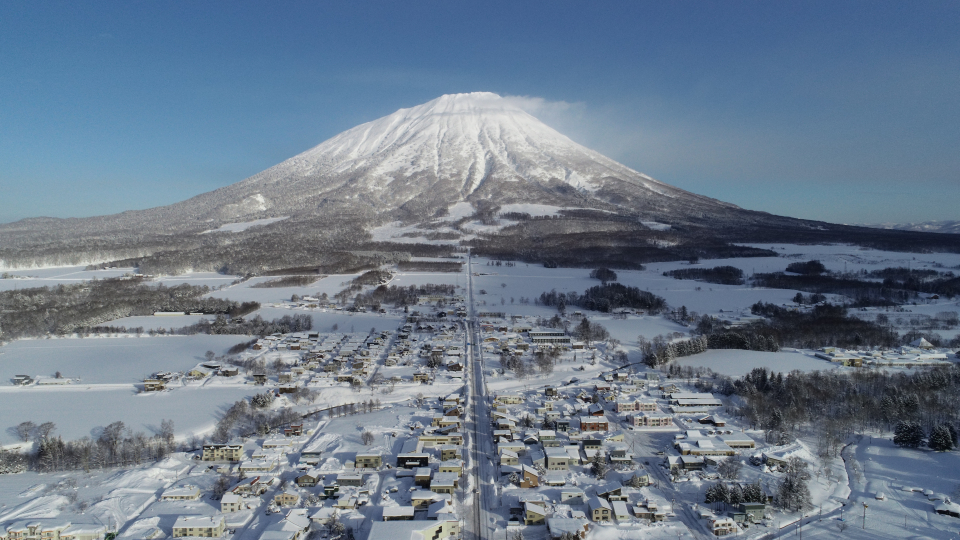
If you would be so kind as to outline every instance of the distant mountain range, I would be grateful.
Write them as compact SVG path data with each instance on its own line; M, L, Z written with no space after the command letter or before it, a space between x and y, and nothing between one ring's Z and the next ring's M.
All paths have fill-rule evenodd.
M564 264L610 264L633 267L647 261L697 257L760 255L768 252L735 246L734 242L853 242L891 248L960 250L958 238L864 228L789 218L744 209L665 184L580 145L534 118L510 100L491 93L448 95L350 129L317 146L245 180L168 206L84 219L34 218L0 226L0 259L3 267L113 262L164 271L199 269L255 273L312 267L331 269L370 265L415 254L448 254L466 244L487 255ZM378 234L389 224L400 235Z
M942 220L944 221L933 221L910 223L892 223L866 224L865 226L883 229L923 232L945 233L950 234L960 234L960 221Z

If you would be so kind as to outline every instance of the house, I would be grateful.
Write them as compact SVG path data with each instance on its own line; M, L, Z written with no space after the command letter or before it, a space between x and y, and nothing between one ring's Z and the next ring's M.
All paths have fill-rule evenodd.
M65 533L71 526L70 521L60 521L31 519L27 521L18 521L5 526L5 534L0 531L0 538L5 539L23 539L32 540L36 539L53 540L65 537Z
M303 433L303 424L301 423L299 424L292 424L284 428L284 435L288 437L293 436L301 436Z
M637 469L633 474L631 478L637 478L637 485L641 487L651 485L651 480L650 476L644 469ZM634 482L630 482L631 484Z
M277 494L274 498L274 503L278 506L294 506L299 503L300 497L297 493L290 491L285 491Z
M269 477L263 478L258 476L248 480L244 480L237 484L230 492L240 495L248 495L257 496L261 495L271 486L276 482L276 479Z
M612 508L610 504L607 500L598 498L598 497L592 495L588 501L589 514L591 519L595 522L607 522L611 521L612 512Z
M388 521L373 522L367 538L374 539L407 540L439 540L460 537L460 521L455 519L441 519L436 520Z
M507 405L511 405L520 404L524 401L522 396L518 394L497 394L494 399L494 403Z
M743 522L747 521L752 522L759 522L763 520L766 512L766 504L762 502L751 502L747 503L741 503L739 506L738 512L735 512L733 516L735 521L739 522Z
M191 516L179 516L172 527L172 535L174 538L189 537L223 537L226 528L225 519L222 515L214 516L207 516L191 515Z
M288 448L293 444L289 439L276 438L266 439L261 445L263 449L267 449Z
M438 472L449 473L454 473L460 476L463 474L463 461L460 459L455 459L441 462L438 467Z
M371 468L375 469L382 466L382 458L380 453L357 453L355 457L355 466L358 468Z
M572 537L581 540L585 538L588 531L588 520L579 518L564 518L550 517L546 521L549 536L553 540L559 540L562 538L568 538Z
M430 490L436 493L445 494L453 494L458 486L459 476L451 473L436 473L430 482Z
M253 375L254 383L257 385L265 385L267 381L267 375L265 374L255 374Z
M345 494L339 497L333 507L343 510L352 510L357 509L359 505L357 497Z
M161 391L165 389L166 381L159 379L144 379L144 391Z
M412 520L414 519L415 509L413 506L395 506L391 507L383 507L383 521L391 521Z
M361 487L364 485L364 479L363 475L357 474L338 474L336 481L339 486Z
M531 488L539 486L539 475L535 469L527 465L521 465L521 469L522 477L520 481L520 488Z
M428 454L420 452L413 452L409 453L404 453L398 454L396 467L400 468L413 469L419 467L426 467L429 462L429 458Z
M575 487L561 489L561 502L568 504L582 504L584 500L584 493L582 489Z
M322 454L321 450L310 450L308 451L303 451L300 453L299 464L302 465L318 465Z
M162 494L160 498L161 501L174 501L197 500L199 499L201 494L198 486L194 485L183 485L185 486L176 487L165 490Z
M720 440L730 448L741 449L751 449L756 448L756 443L752 438L745 434L733 434L731 435L724 435L720 436Z
M413 375L413 381L421 383L430 383L430 377L429 373L422 372L418 372Z
M653 522L658 522L663 521L666 517L666 512L658 507L660 506L655 502L648 499L634 508L634 515L639 519L644 519Z
M202 454L201 459L204 461L230 461L235 462L240 461L243 457L243 448L242 444L204 444L202 448Z
M727 517L723 518L717 518L710 521L710 528L715 536L723 536L732 534L738 531L738 527L732 518Z
M597 487L596 490L598 497L612 501L620 501L628 499L623 493L623 486L618 482L612 481Z
M669 415L665 415L649 414L645 412L631 417L631 424L635 427L639 428L662 427L673 426L673 417Z
M525 502L523 509L524 525L537 525L544 524L546 520L546 514L547 512L544 506L533 502Z
M259 473L270 473L275 471L279 465L279 460L276 458L261 458L242 462L238 468L240 472L244 474Z
M453 445L444 445L440 447L440 461L447 461L455 459L460 459L462 454L459 446Z
M702 470L705 465L704 458L694 455L681 455L679 458L680 467L685 470Z
M415 470L414 477L414 481L415 485L425 488L429 487L432 476L432 470L428 467L420 467Z
M607 431L609 428L609 423L605 416L582 416L580 419L581 431Z
M566 485L566 476L561 472L549 472L544 475L544 483L549 486L554 487L561 487Z
M631 517L631 515L628 509L627 504L623 501L617 500L619 501L613 501L611 504L613 508L613 513L615 517L618 522L629 521Z
M447 499L451 496L447 494L441 494L431 491L421 490L417 490L411 493L411 505L419 509L424 509L434 502Z
M545 448L544 452L546 456L546 467L548 470L561 471L569 470L569 454L562 448Z
M317 469L312 469L306 473L297 477L296 480L297 485L301 487L314 487L323 479L323 474Z
M223 495L220 502L220 511L225 514L238 511L244 508L242 496L231 492Z

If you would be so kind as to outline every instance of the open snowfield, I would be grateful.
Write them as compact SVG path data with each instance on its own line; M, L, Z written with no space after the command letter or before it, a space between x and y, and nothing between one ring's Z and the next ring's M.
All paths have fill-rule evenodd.
M206 234L226 232L241 232L253 227L263 226L287 219L290 216L285 216L281 217L260 219L246 222L232 223L223 225L216 229L205 231L199 234Z
M221 274L214 272L191 272L186 274L166 276L157 276L147 283L152 283L156 284L161 283L165 286L170 287L185 284L197 286L201 286L205 285L212 288L227 286L238 278L237 276Z
M59 284L74 284L93 279L101 279L117 277L135 272L135 268L121 268L105 270L87 271L85 266L62 267L35 269L7 270L3 272L18 277L12 278L0 279L0 291L13 290L49 286L55 286Z
M806 372L842 369L838 364L819 359L809 355L794 351L766 352L738 350L709 350L699 354L678 359L676 363L681 366L702 367L711 369L715 372L733 377L741 377L757 367L765 367L774 372L788 373L794 370L798 370Z
M313 330L320 332L331 332L333 325L337 325L340 332L367 332L372 328L382 331L386 330L395 331L399 325L401 320L399 316L391 315L384 315L373 313L355 313L333 310L308 310L277 307L264 307L249 316L259 315L266 320L270 320L282 317L286 315L310 315L313 319Z
M11 429L21 422L29 420L39 424L50 420L57 425L56 433L66 440L74 440L85 436L98 437L98 429L118 420L134 431L141 431L150 436L156 434L162 419L172 419L178 437L205 432L213 428L223 408L240 399L254 395L263 389L253 385L185 387L162 392L140 393L132 384L103 386L95 385L76 385L54 388L21 388L7 387L0 391L0 398L5 404L0 413L0 444L10 444L18 441Z
M198 322L205 317L202 315L164 315L160 316L135 316L112 320L102 324L105 326L110 326L132 328L142 327L146 332L152 329L173 329L180 328L192 325ZM206 316L206 319L212 319L212 316Z
M921 492L903 491L902 487L912 487L952 496L960 483L960 456L956 452L938 453L927 450L900 449L888 439L866 438L860 444L851 445L852 454L864 470L861 481L852 480L852 493L842 516L848 525L843 533L839 533L839 512L831 512L828 519L825 511L824 519L804 526L803 536L817 539L838 538L870 539L881 538L926 539L955 539L960 537L960 519L939 515L933 512L933 504ZM885 500L876 500L877 491L885 494ZM864 529L864 502L868 507L866 511L866 525Z
M209 293L208 297L224 298L240 302L255 301L265 305L272 303L288 300L295 294L299 296L327 294L331 297L346 287L352 279L356 278L360 274L340 274L322 278L308 286L298 287L256 288L251 286L255 284L278 279L280 276L268 276L254 278L242 283Z
M210 350L219 355L225 353L228 348L251 337L234 335L226 336L203 335L185 336L137 337L130 335L125 337L107 338L19 340L0 347L0 386L10 386L12 377L18 374L34 376L51 377L59 370L64 378L80 378L84 384L107 384L122 383L133 384L158 371L180 371L191 368L203 360L206 351Z

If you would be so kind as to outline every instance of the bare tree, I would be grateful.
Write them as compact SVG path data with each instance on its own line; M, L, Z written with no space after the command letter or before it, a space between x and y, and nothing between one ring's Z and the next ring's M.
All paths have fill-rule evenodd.
M36 435L38 439L44 440L50 437L56 428L55 423L47 421L43 423L37 427L36 431Z
M36 425L31 421L26 421L17 425L16 430L18 437L24 442L29 441L36 427Z
M371 431L365 430L361 433L361 441L364 445L368 446L374 442L375 438L374 434Z

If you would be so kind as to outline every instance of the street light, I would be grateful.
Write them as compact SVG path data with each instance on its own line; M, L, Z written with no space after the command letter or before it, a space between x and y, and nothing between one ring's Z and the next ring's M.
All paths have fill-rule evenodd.
M865 516L866 510L868 507L869 506L865 503L863 503L863 524L862 528L865 529Z

